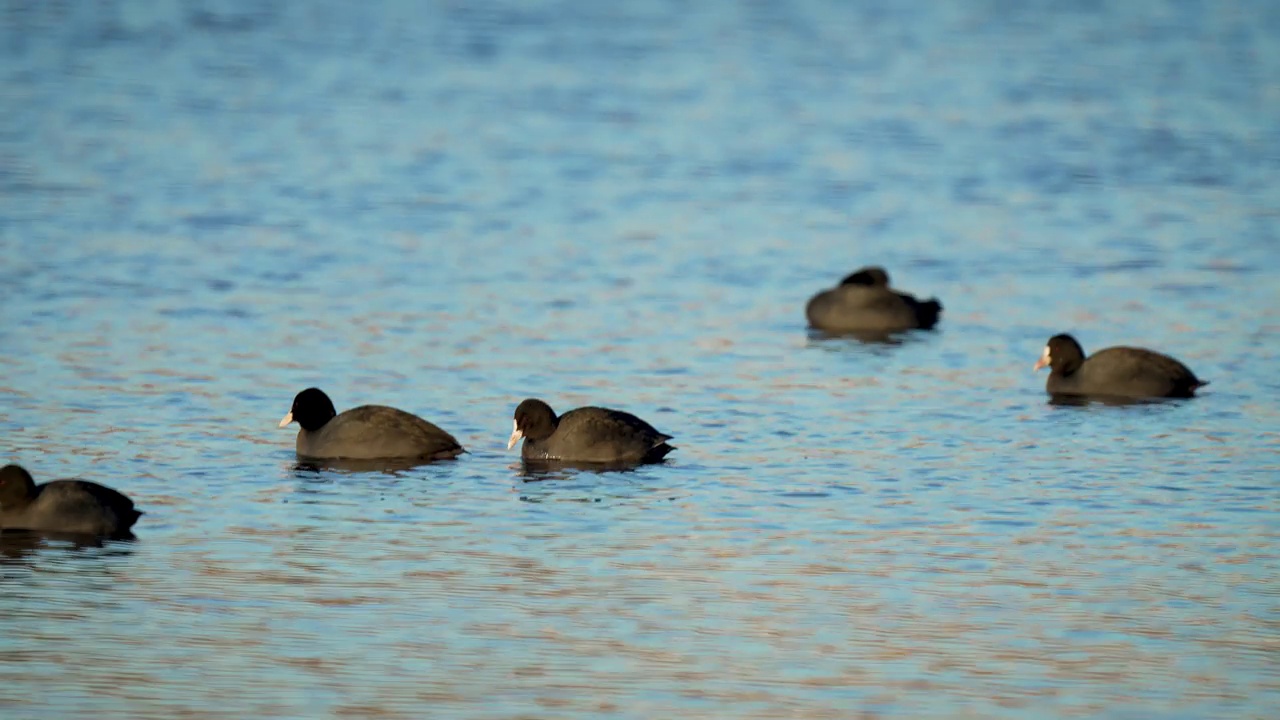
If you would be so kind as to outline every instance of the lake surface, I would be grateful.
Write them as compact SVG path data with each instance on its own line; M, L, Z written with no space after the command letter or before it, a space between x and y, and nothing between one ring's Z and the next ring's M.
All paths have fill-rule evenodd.
M1145 2L359 2L9 2L0 3L0 461L22 463L40 480L79 475L123 490L145 511L134 541L86 545L9 535L0 547L0 717L17 718L1004 718L1267 718L1280 706L1280 4ZM295 469L295 428L276 429L296 391L322 386L340 409L376 402L413 411L453 432L471 452L460 460L387 474ZM633 411L676 438L669 462L632 472L529 475L505 445L515 404L532 395L560 410L591 403ZM1213 384L1193 400L1124 407L1050 405L1032 366L1049 336L1065 330L1090 350L1127 343L1172 352ZM885 346L808 335L803 303L858 266L883 263L901 288L944 301L940 328Z

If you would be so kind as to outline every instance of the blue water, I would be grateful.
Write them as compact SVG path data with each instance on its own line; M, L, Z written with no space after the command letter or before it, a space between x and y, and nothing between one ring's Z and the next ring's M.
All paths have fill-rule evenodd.
M145 512L134 541L83 547L52 539L6 537L0 549L0 716L8 718L421 718L1271 717L1280 702L1280 237L1280 5L1194 2L439 2L9 2L0 5L0 461L23 463L39 480L81 475L128 492ZM300 388L321 385L339 406L390 403L441 424L472 452L461 460L388 474L296 471L293 431L274 427ZM633 411L676 438L669 462L630 473L527 475L505 444L515 404L531 395L563 410L590 402ZM1127 343L1169 351L1213 383L1195 400L1134 407L1049 405L1032 367L1049 335L1065 330L1090 350ZM809 337L803 303L859 265L886 265L902 288L944 301L940 328L889 346Z

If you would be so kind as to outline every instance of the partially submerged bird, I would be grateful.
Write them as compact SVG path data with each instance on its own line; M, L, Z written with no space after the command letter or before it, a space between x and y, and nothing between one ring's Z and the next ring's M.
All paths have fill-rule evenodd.
M0 468L0 530L16 529L112 537L128 537L131 528L143 513L135 509L133 502L120 492L96 483L79 479L54 480L38 485L24 468L13 464Z
M666 442L673 437L660 432L643 420L627 412L592 406L578 408L557 416L550 406L542 400L530 398L520 402L514 413L513 431L507 444L508 450L523 437L522 457L526 460L611 464L659 462L675 448Z
M1187 366L1170 356L1147 349L1121 346L1103 349L1086 358L1082 346L1069 334L1059 334L1050 338L1034 368L1035 372L1047 366L1052 369L1046 383L1046 392L1056 395L1090 395L1129 398L1191 398L1197 389L1209 383L1198 378Z
M278 424L282 428L295 421L300 425L296 443L296 454L302 458L367 460L414 459L431 460L451 458L465 452L459 442L451 435L432 423L402 410L381 405L363 405L338 414L328 396L315 387L298 392L289 412Z
M936 298L922 301L910 294L893 290L886 270L877 266L869 266L860 269L847 276L834 288L820 292L810 299L806 307L806 316L811 327L830 332L893 332L911 329L929 329L935 325L943 308Z

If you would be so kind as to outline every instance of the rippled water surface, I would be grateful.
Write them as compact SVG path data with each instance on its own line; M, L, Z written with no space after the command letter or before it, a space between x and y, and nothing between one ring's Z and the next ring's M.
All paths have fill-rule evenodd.
M1271 718L1280 701L1280 238L1280 11L1275 4L1172 2L378 2L38 2L0 2L0 460L25 464L40 480L78 475L123 489L145 510L135 541L86 546L10 533L0 546L0 716L7 718L1169 717ZM275 428L296 391L321 385L341 408L380 402L416 412L453 432L471 452L461 460L390 473L295 470L292 431ZM504 445L516 402L531 395L564 409L591 402L634 411L677 439L669 462L631 472L528 475ZM1129 407L1049 405L1031 367L1050 334L1071 330L1088 349L1128 343L1170 351L1212 382L1199 399ZM802 312L808 296L869 262L887 265L902 288L943 299L942 325L889 346L809 337Z

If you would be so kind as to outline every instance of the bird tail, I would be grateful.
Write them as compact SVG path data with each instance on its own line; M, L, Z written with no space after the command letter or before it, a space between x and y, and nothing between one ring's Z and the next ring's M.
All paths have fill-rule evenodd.
M931 328L936 324L943 308L940 302L935 299L930 299L919 304L917 312L921 327L926 329Z

